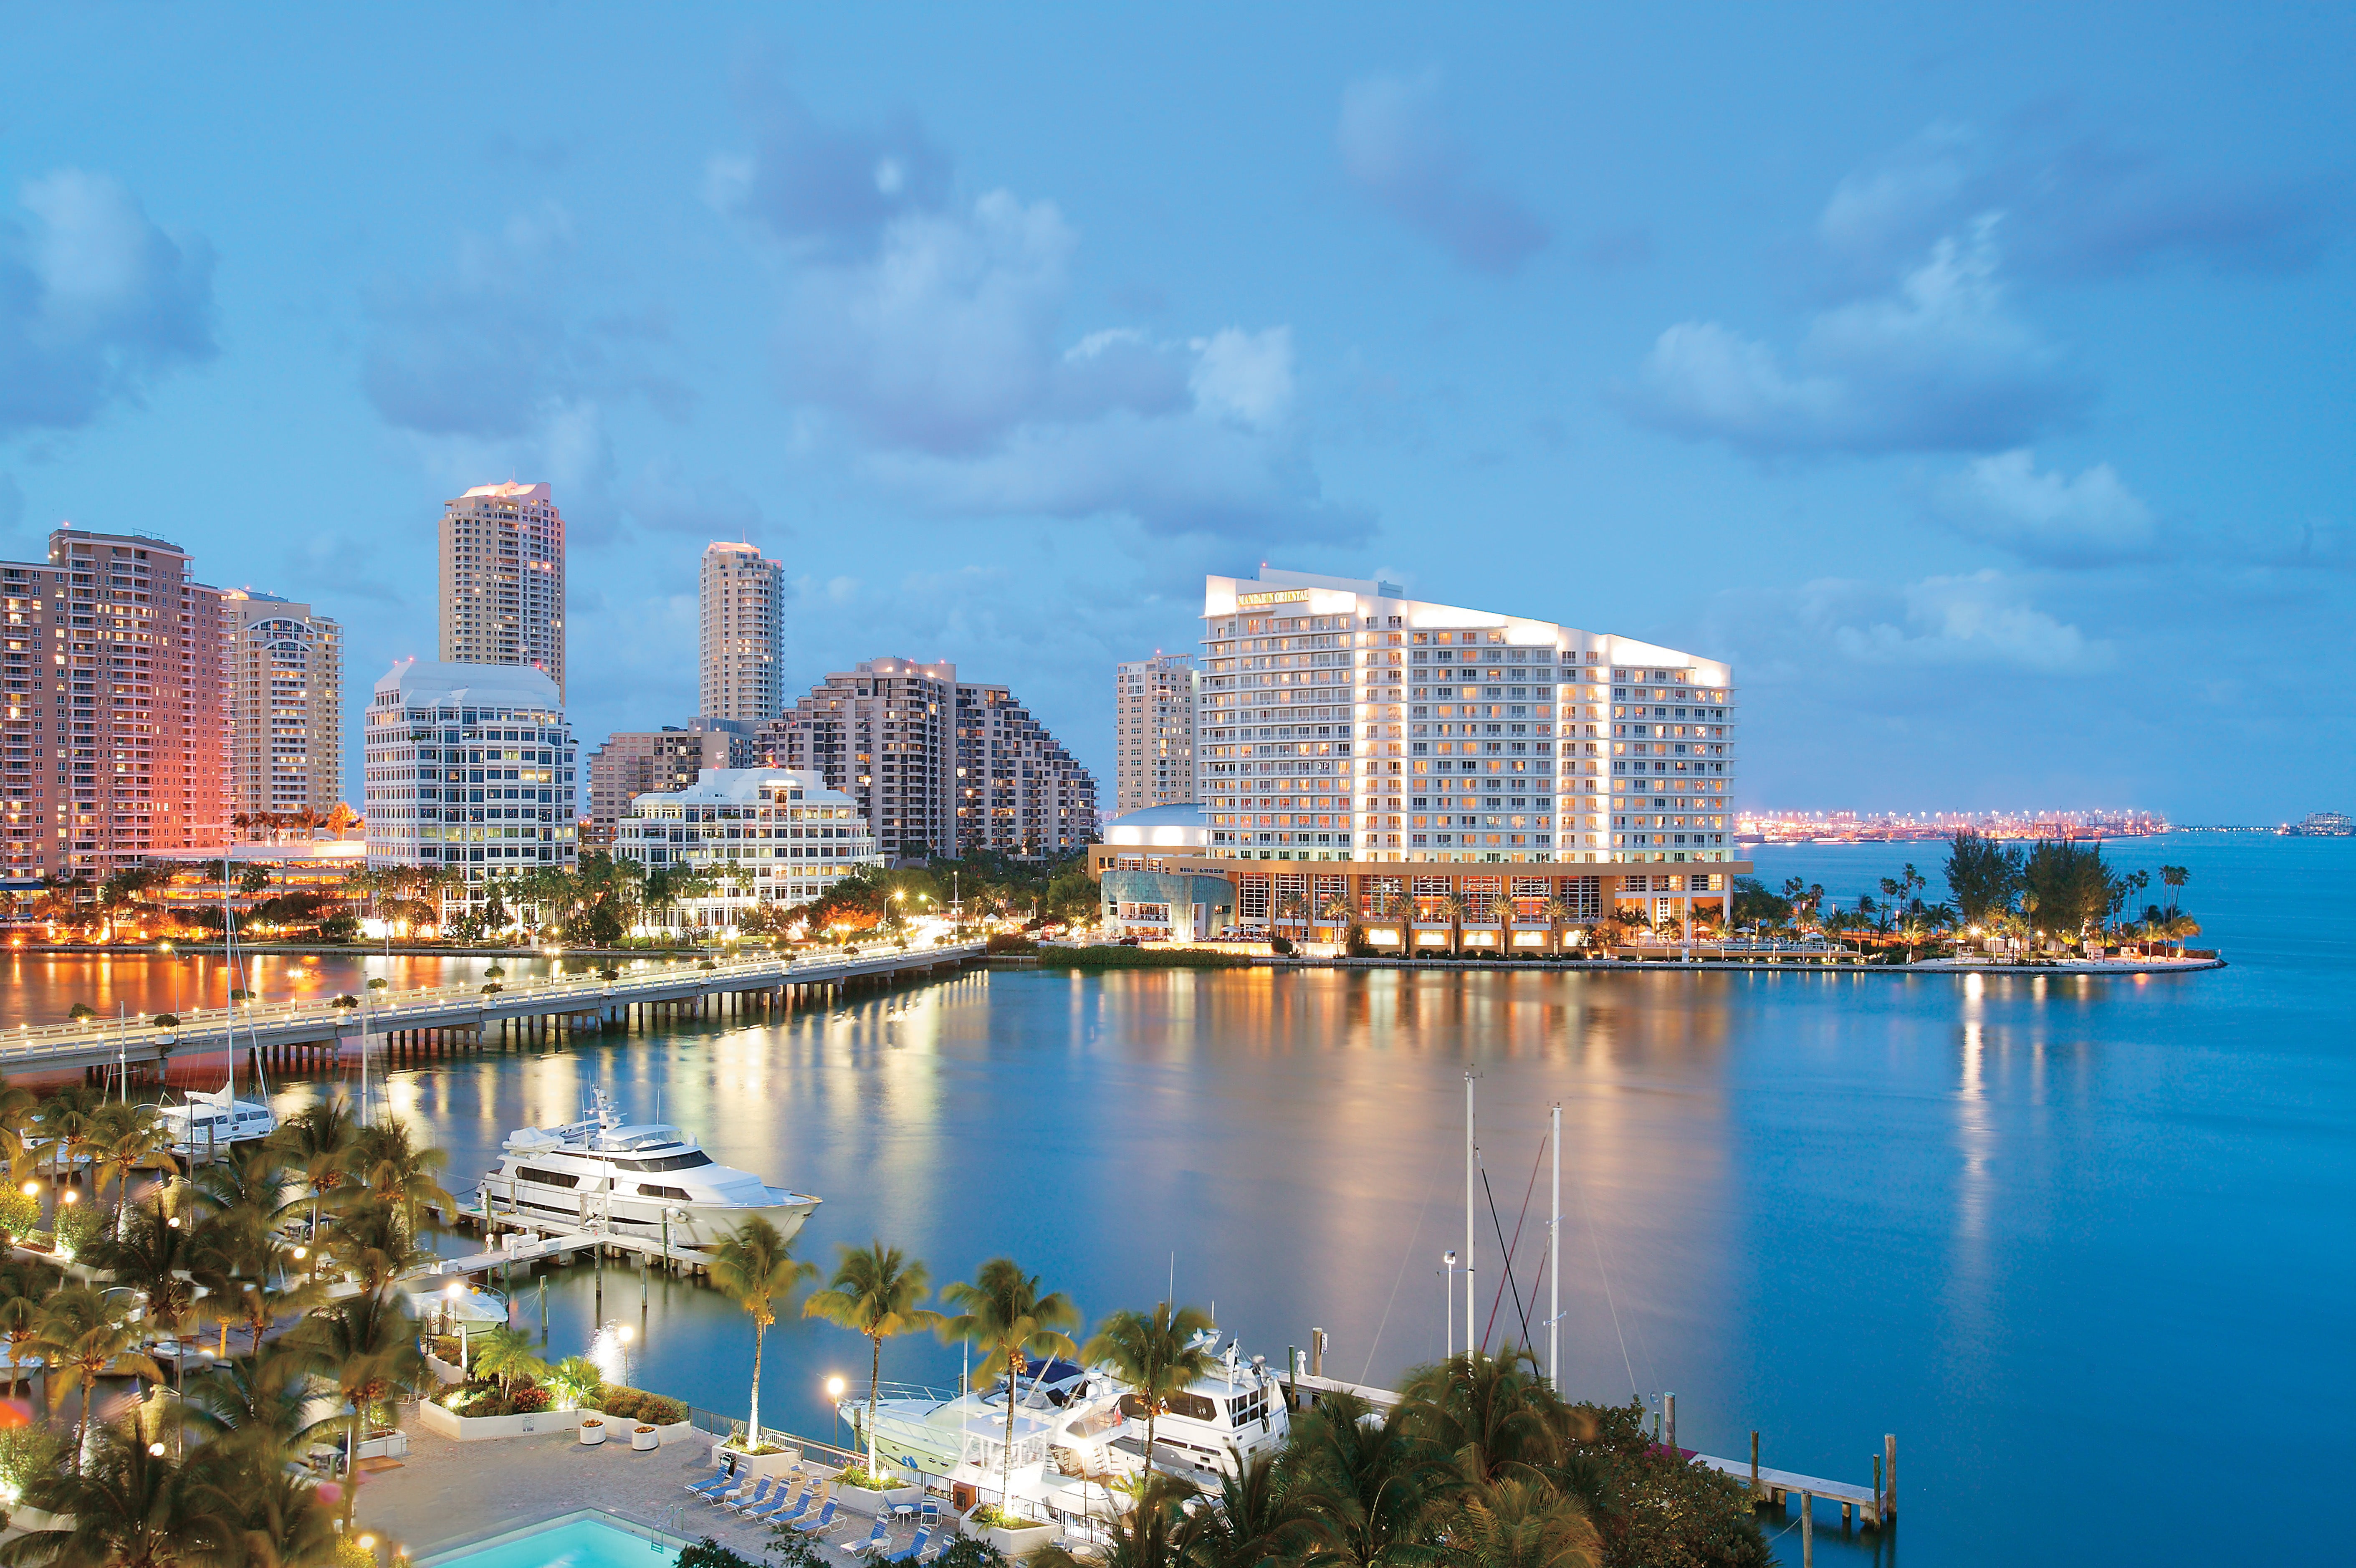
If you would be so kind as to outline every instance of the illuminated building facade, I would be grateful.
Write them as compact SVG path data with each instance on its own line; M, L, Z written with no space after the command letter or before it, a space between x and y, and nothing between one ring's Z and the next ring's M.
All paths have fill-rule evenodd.
M1194 750L1197 675L1191 656L1157 654L1150 659L1116 664L1116 763L1115 813L1124 814L1153 807L1190 802L1196 799Z
M786 592L782 563L766 558L750 543L715 542L707 547L701 561L699 714L754 726L777 717L782 709L783 605Z
M711 880L711 889L645 916L652 929L734 930L755 906L805 904L858 868L883 866L876 841L851 798L809 771L761 768L705 770L683 789L641 794L630 802L617 827L613 854L653 871L688 869Z
M548 484L509 483L477 486L446 503L439 535L439 621L441 659L456 665L525 665L545 673L553 683L561 704L565 689L565 529Z

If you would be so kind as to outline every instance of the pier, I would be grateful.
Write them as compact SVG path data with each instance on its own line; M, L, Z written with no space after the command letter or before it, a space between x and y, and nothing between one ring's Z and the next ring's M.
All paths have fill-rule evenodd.
M94 1082L121 1071L134 1081L156 1082L177 1054L193 1061L218 1060L227 1046L250 1064L287 1071L331 1068L355 1051L402 1060L475 1050L499 1044L551 1044L606 1029L695 1019L782 1017L796 1008L832 1004L852 992L956 972L980 959L980 941L818 958L662 959L624 969L610 982L594 973L494 985L457 985L374 993L343 1006L333 1000L249 1004L189 1012L170 1026L99 1019L0 1032L0 1070L13 1076L80 1072Z

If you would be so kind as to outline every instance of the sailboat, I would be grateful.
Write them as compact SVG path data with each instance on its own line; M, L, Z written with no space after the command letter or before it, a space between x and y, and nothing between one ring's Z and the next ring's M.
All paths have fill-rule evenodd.
M192 1091L181 1104L160 1106L157 1115L172 1153L184 1157L211 1159L236 1144L267 1138L277 1129L276 1118L266 1101L236 1098L235 1001L232 997L226 1013L225 1047L228 1075L223 1088L214 1092ZM224 855L223 875L225 968L234 991L241 976L235 950L233 911L230 904L227 863ZM255 1050L256 1072L259 1076L260 1052Z

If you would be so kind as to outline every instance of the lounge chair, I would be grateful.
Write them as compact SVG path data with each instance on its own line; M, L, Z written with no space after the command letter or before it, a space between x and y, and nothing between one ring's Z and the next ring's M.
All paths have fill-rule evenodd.
M819 1493L819 1488L814 1486L800 1489L798 1501L791 1496L778 1502L765 1512L753 1516L756 1522L773 1526L795 1523L807 1515Z
M701 1483L690 1483L684 1487L690 1493L708 1500L728 1487L734 1479L733 1467L723 1464L712 1477Z
M729 1508L741 1513L748 1513L766 1507L775 1500L778 1492L778 1482L776 1477L764 1477L751 1493L740 1498L723 1500Z
M830 1529L835 1522L839 1506L838 1499L829 1498L820 1512L813 1518L804 1520L792 1526L798 1531L815 1536Z
M856 1556L871 1551L879 1551L887 1543L891 1527L891 1515L886 1513L879 1513L868 1536L855 1543L849 1541L836 1543L839 1549Z
M884 1560L889 1563L911 1563L918 1559L928 1545L933 1532L933 1527L928 1524L920 1528L908 1546L896 1552L886 1553Z

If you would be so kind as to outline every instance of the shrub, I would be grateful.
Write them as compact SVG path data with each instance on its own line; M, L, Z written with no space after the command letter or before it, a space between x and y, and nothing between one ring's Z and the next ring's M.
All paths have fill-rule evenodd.
M951 1538L950 1542L935 1560L936 1568L1004 1568L1006 1561L1000 1550L980 1538L960 1534Z
M719 1543L712 1537L707 1536L680 1551L675 1568L759 1568L751 1560Z
M357 1008L359 1004L357 997L348 993L337 995L331 1004L334 1008L343 1009Z
M15 1186L0 1188L0 1232L10 1238L27 1236L38 1228L40 1216L38 1201Z
M1152 950L1116 945L1096 945L1076 948L1052 948L1040 951L1042 966L1065 966L1079 968L1209 968L1248 967L1250 961L1246 955L1212 950L1184 949Z
M374 1550L360 1546L356 1537L337 1537L334 1546L334 1562L337 1568L378 1568L378 1561Z
M1581 1404L1570 1407L1593 1423L1594 1438L1572 1444L1576 1457L1594 1463L1614 1503L1595 1518L1604 1543L1603 1568L1634 1568L1657 1563L1696 1564L1697 1568L1768 1568L1772 1560L1744 1487L1732 1478L1683 1461L1653 1444L1644 1430L1644 1410L1639 1402L1621 1408Z
M972 1522L981 1526L1010 1530L1021 1530L1036 1528L1045 1521L1009 1513L995 1504L982 1504L969 1516Z
M95 1205L77 1203L59 1206L55 1222L59 1243L79 1255L105 1236L107 1230L107 1218Z
M1034 953L1039 950L1038 944L1028 938L1012 933L994 933L985 940L985 953L1024 954Z
M94 1018L98 1015L95 1009L87 1004L78 1002L70 1009L70 1020L79 1022Z
M893 1476L868 1471L863 1466L854 1463L845 1466L835 1478L840 1485L878 1492L891 1489L898 1483Z
M68 1447L64 1439L37 1427L27 1426L0 1430L0 1484L19 1498L35 1481L54 1474Z
M514 1390L509 1402L512 1413L535 1413L549 1411L553 1401L549 1390L534 1384L527 1384Z
M180 1020L177 1015L166 1012L158 1014L153 1021L154 1026L166 1029L179 1027Z
M1293 953L1295 950L1294 944L1290 939L1280 935L1270 935L1269 943L1272 951L1280 956L1288 956Z

